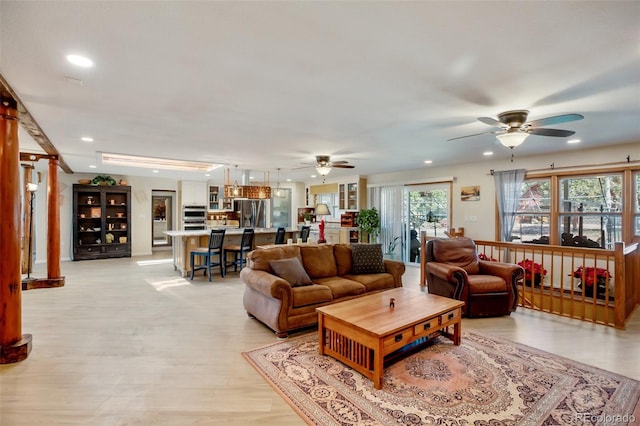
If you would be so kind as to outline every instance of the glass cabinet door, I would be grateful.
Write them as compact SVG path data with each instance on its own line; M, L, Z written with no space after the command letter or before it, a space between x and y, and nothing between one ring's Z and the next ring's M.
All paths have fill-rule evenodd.
M291 189L281 188L281 197L272 197L271 202L271 217L272 227L291 227Z

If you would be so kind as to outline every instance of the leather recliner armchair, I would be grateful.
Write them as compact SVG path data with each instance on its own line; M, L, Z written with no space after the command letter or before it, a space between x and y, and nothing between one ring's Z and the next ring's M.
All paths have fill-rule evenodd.
M468 317L482 317L508 315L516 310L518 298L517 284L524 276L523 267L513 264L500 262L479 260L477 255L475 243L471 238L436 239L428 241L426 251L426 273L428 292L446 297L464 301L463 314Z

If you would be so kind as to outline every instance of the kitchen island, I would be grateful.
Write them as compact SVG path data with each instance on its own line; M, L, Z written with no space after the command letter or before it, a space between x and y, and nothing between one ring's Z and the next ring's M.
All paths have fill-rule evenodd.
M182 277L189 276L191 272L190 261L190 252L199 247L207 247L210 233L210 230L164 231L166 235L172 237L172 245L174 269L180 272ZM259 245L267 245L274 244L277 228L256 228L253 243L253 249ZM227 227L224 240L224 245L235 244L240 244L243 228L231 228ZM300 231L296 228L286 228L285 241L290 238L296 241Z

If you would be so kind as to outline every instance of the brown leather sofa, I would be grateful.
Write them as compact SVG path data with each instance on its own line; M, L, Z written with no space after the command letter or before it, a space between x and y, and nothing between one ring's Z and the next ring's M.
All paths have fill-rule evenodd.
M356 274L351 273L353 268L351 246L347 244L323 244L313 245L302 244L298 245L282 245L256 249L247 255L247 266L241 270L240 276L245 285L243 300L244 307L249 315L255 317L276 332L278 337L286 337L290 331L317 324L317 307L346 300L368 294L402 286L402 276L405 271L405 266L403 262L384 259L384 272ZM309 285L294 286L274 273L269 261L279 260L297 257L313 283Z
M516 310L518 294L517 283L522 280L524 273L523 268L514 264L491 261L478 260L475 243L471 238L458 238L429 240L426 249L426 275L428 292L439 295L464 301L463 314L469 317L482 317L507 315Z

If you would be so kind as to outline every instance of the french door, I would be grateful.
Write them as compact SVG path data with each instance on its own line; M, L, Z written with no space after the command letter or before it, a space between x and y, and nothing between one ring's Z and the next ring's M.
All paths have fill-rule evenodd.
M404 186L404 221L405 226L403 240L410 242L404 245L403 260L407 263L420 263L420 247L419 236L421 231L425 231L428 237L446 237L445 232L449 230L451 207L451 182Z

